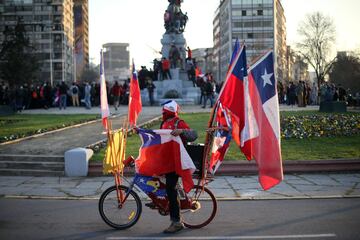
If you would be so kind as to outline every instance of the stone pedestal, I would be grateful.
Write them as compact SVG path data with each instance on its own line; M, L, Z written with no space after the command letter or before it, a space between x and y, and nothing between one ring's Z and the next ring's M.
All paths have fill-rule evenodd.
M167 58L168 60L169 58L169 51L172 44L173 44L176 46L180 53L182 61L182 65L184 66L186 57L186 41L182 33L178 34L172 33L168 34L163 34L163 38L161 39L162 47L161 53L162 51L162 56Z
M194 87L192 81L187 80L187 75L185 71L178 69L171 69L172 79L169 80L155 81L154 84L156 87L154 91L154 96L155 104L158 105L170 99L177 101L181 105L193 105L198 104L200 97L200 88ZM141 90L142 101L144 105L149 105L149 97L147 89ZM176 95L170 95L172 94L169 92L176 93Z
M186 41L182 33L165 33L161 39L162 47L162 55L168 59L169 59L169 51L173 43L178 49L180 53L181 59L181 65L174 69L170 69L170 72L172 79L170 80L155 81L154 84L156 87L154 91L154 96L155 104L158 105L162 103L171 99L175 100L181 105L193 105L198 104L200 97L200 90L198 87L194 87L192 81L189 81L187 74L185 70L186 48ZM149 97L147 89L141 90L142 102L145 105L149 105Z

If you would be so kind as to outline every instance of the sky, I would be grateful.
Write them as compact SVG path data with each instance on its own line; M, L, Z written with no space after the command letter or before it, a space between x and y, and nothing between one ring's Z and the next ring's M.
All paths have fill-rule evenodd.
M161 45L160 41L165 31L163 24L163 14L168 5L168 0L89 0L89 31L90 61L96 64L99 64L100 51L104 43L115 42L130 43L130 58L133 58L137 67L144 65L152 68L152 60L157 57L161 56L155 52L161 50ZM282 4L284 8L286 20L287 38L287 45L295 46L295 44L298 40L297 30L300 22L304 20L307 14L319 11L332 18L337 32L336 41L334 52L340 51L360 49L360 28L358 24L360 21L360 0L282 0ZM213 38L212 34L213 28L212 22L214 17L214 13L218 6L220 0L184 0L181 6L182 11L187 13L189 20L186 26L184 34L187 44L191 49L213 47Z

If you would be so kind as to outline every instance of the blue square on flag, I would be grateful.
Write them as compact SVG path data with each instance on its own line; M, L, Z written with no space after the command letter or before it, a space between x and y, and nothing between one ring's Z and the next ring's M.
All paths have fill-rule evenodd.
M141 133L143 143L142 147L148 147L154 145L161 144L161 136L150 130L141 129L139 132L140 135Z

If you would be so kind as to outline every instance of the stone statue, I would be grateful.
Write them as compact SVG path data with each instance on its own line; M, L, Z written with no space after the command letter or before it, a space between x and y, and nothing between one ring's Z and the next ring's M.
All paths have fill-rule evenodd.
M187 14L187 13L184 14L181 10L181 4L182 0L168 0L169 4L168 8L165 10L164 17L164 24L166 31L166 33L183 33L188 19Z

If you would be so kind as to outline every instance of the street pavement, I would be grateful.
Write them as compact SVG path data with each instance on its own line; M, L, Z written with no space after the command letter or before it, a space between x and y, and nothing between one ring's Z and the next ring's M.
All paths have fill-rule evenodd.
M260 186L256 175L239 177L229 176L215 176L213 181L208 184L209 189L213 192L218 200L269 199L300 199L323 198L347 198L360 197L360 173L323 173L321 174L297 174L285 175L283 181L278 185L267 191L263 191ZM5 198L29 198L62 199L98 199L103 191L114 184L114 179L112 176L96 177L42 177L20 176L0 176L0 197ZM139 191L136 191L143 200L147 197ZM129 177L124 180L125 185L133 178Z

